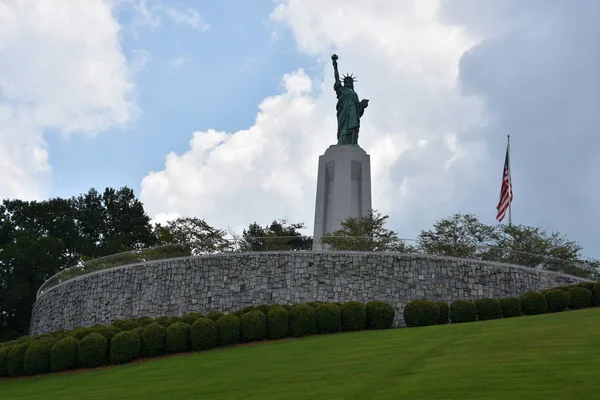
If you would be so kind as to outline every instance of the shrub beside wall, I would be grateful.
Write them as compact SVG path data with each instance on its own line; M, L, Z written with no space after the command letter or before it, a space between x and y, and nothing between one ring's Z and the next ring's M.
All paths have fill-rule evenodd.
M412 300L404 308L403 312L404 320L408 327L427 326L437 324L440 319L440 310L436 304L432 301L426 300Z
M80 340L78 347L78 365L84 368L94 368L103 364L105 360L107 352L108 344L107 340L100 334L93 332Z
M287 309L281 306L275 306L271 307L268 313L267 324L268 338L274 340L284 338L288 336L289 332L289 313Z
M584 287L574 287L569 290L570 302L570 309L578 309L590 307L592 306L592 292Z
M522 311L521 302L519 298L513 297L506 298L500 299L500 303L503 317L506 318L518 317L522 315Z
M190 350L190 339L189 335L190 325L183 322L175 322L168 327L166 331L166 342L167 352L171 353L186 352Z
M12 347L9 352L7 356L6 366L7 372L9 376L14 377L22 376L24 373L23 359L26 352L30 345L30 343L22 343Z
M341 330L341 325L342 311L340 307L335 304L331 303L323 303L318 306L316 310L317 328L318 332L323 334L337 332Z
M366 314L365 305L359 302L355 301L348 301L342 305L342 330L347 331L362 330L366 328Z
M290 328L290 332L292 336L299 337L316 333L317 331L317 327L316 310L308 304L299 304L292 307L290 314L289 312Z
M448 303L442 301L438 301L434 303L438 306L439 312L438 324L448 324L449 322L449 316L450 308L448 304Z
M145 327L141 335L141 343L142 347L141 351L141 355L147 357L154 357L162 355L166 353L166 328L158 323L152 323Z
M548 309L551 313L564 311L569 308L570 302L570 296L565 290L551 290L545 293L546 301L547 299Z
M258 309L254 309L242 315L241 322L241 326L242 338L244 342L263 340L266 338L267 330L267 319L264 313Z
M394 308L389 304L385 302L377 300L368 301L365 307L367 324L367 329L387 329L392 327L395 314Z
M139 357L142 345L139 335L130 331L124 331L115 335L110 342L110 362L113 364L122 364L133 360Z
M38 339L31 344L24 354L23 359L23 366L25 374L32 375L51 372L51 350L56 341L53 339L45 338L43 339Z
M191 349L196 351L212 349L218 345L218 334L217 323L208 318L199 318L190 326L190 339Z
M77 366L77 353L79 344L79 340L71 336L67 336L56 342L52 347L50 354L50 358L51 370L57 372L72 369Z
M543 294L535 292L528 292L520 297L522 310L524 315L532 315L543 314L548 312L548 306L546 298Z
M453 323L458 323L473 322L477 320L477 307L474 302L465 300L458 300L451 303L450 308L450 318Z
M489 320L502 318L502 309L501 305L499 301L495 299L484 298L474 301L477 308L477 314L480 320Z
M225 346L232 345L240 343L241 334L240 329L240 320L238 317L231 315L225 315L217 320L218 336L218 341L220 346Z

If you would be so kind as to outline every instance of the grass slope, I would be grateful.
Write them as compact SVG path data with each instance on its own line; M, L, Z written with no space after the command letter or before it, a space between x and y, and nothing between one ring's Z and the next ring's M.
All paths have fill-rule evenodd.
M0 382L0 398L8 400L41 399L49 400L126 399L341 399L512 399L542 400L595 399L600 391L600 308L592 309L548 315L473 323L408 329L364 332L305 338L209 352L81 373Z

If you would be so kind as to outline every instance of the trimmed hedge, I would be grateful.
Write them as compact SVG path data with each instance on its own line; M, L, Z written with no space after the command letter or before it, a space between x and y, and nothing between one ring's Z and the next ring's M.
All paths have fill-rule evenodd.
M139 327L140 327L140 323L134 320L130 319L126 319L122 320L117 320L112 322L111 325L112 325L116 327L122 331L128 331L133 330Z
M388 329L392 327L395 314L394 308L389 304L385 302L377 300L368 301L365 306L367 329Z
M409 327L428 326L437 324L440 318L440 310L435 302L428 300L412 300L404 307L403 314L405 323Z
M199 313L195 312L190 312L182 318L182 322L192 325L196 320L203 317L204 316Z
M141 337L141 356L152 357L163 355L166 353L166 335L167 329L158 323L153 323L146 326L143 331Z
M342 305L342 331L348 331L361 330L366 328L366 312L365 305L359 302L355 301L348 301Z
M475 304L477 308L477 313L479 320L489 320L502 318L502 308L499 301L495 299L487 298L483 298L475 301Z
M171 316L170 319L171 324L173 324L177 322L183 322L183 321L182 317L176 316Z
M31 375L47 373L51 371L51 350L56 341L48 338L44 338L35 341L31 344L24 354L23 361L24 374Z
M316 310L317 328L318 333L328 333L337 332L341 330L341 318L342 312L340 307L334 304L328 303L323 303L318 306Z
M70 335L80 340L84 338L84 337L93 332L94 332L92 328L84 327L77 327L70 331Z
M548 291L545 295L548 305L548 309L551 313L564 311L569 308L570 302L570 298L569 294L565 291L557 289Z
M199 318L190 326L190 335L191 349L196 351L212 349L218 345L218 330L216 322L208 318Z
M594 285L595 287L595 282L582 282L577 285L579 287L581 287L587 289L591 291L593 291Z
M593 290L593 294L595 299L595 304L593 305L600 305L600 281L598 281L594 286Z
M190 339L189 337L190 325L183 322L175 322L169 326L166 330L166 340L167 352L172 353L186 352L190 350Z
M240 343L241 336L240 327L240 319L233 315L224 315L216 321L217 325L218 335L218 342L220 346L225 346L232 345Z
M155 322L155 321L153 318L149 317L141 317L136 320L136 323L137 321L140 325L141 326L146 326L151 324Z
M0 377L7 376L8 376L7 365L7 356L11 349L11 347L5 345L5 347L0 348Z
M128 331L124 331L115 335L112 339L110 345L110 362L113 364L123 364L133 360L140 356L141 348L141 340L138 334Z
M316 310L308 304L300 304L293 306L289 314L290 328L290 332L292 336L299 337L316 333L317 327Z
M104 336L108 343L110 343L111 339L117 334L121 332L121 330L117 327L113 325L107 326L101 325L97 325L93 327L92 326L93 331L100 334L100 335Z
M282 306L276 305L271 307L268 313L267 318L267 328L268 338L274 340L283 338L289 336L289 313L287 309Z
M267 318L263 312L257 309L248 312L243 315L240 322L242 335L242 341L247 342L257 340L263 340L266 338L267 330Z
M592 306L592 292L584 287L574 287L569 290L570 302L570 309L580 309L590 307Z
M108 346L106 338L98 333L93 332L80 340L77 351L78 355L78 364L84 368L94 368L100 366L105 362Z
M520 297L522 310L524 315L534 315L543 314L548 312L548 306L546 298L543 294L532 291L524 294Z
M157 323L166 328L171 325L172 321L171 322L171 317L166 316L162 316L156 319L156 321Z
M32 343L26 342L11 347L6 360L6 367L8 375L12 377L16 377L24 375L24 369L23 360L25 353L31 344Z
M75 368L77 365L77 353L79 344L79 340L72 336L67 336L56 342L52 347L50 353L50 364L51 370L57 372Z
M256 307L256 309L260 310L266 316L267 316L269 311L271 307L271 306L262 304Z
M473 322L477 320L477 307L474 302L466 300L458 300L451 303L450 308L450 318L453 323L460 323Z
M246 306L241 309L240 311L244 314L248 313L252 311L256 310L256 307L249 305L251 306Z
M208 318L211 319L216 322L225 315L224 313L217 311L211 311L206 314L207 319Z
M450 308L447 302L440 301L436 301L435 303L438 307L440 312L439 313L439 318L437 323L440 324L448 324L450 320L449 314L450 310Z
M504 318L518 317L522 315L522 311L521 302L519 298L513 297L507 297L509 298L504 298L500 300L502 310L502 314Z

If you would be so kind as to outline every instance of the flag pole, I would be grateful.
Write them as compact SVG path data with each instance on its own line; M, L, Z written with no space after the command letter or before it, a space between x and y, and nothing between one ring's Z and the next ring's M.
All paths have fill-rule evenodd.
M508 155L509 153L508 160L508 165L510 184L510 185L512 189L512 176L510 166L510 135L507 135L507 139ZM508 222L510 227L512 224L512 201L510 201L509 204L508 213L509 220Z

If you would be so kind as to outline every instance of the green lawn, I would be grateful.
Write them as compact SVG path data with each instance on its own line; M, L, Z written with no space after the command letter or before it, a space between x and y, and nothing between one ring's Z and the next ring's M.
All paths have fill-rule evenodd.
M47 400L126 399L310 399L461 399L508 399L512 400L591 399L600 397L600 308L558 314L465 324L332 335L276 342L169 358L155 361L87 372L0 382L0 400L41 399Z

